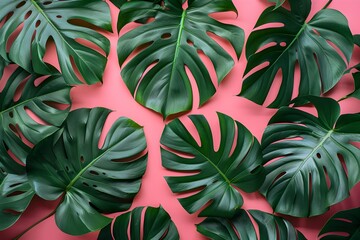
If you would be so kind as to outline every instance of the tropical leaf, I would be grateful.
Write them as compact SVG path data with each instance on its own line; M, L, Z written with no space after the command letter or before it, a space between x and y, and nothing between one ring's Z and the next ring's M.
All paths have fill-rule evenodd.
M286 107L281 108L271 119L262 139L262 144L266 176L264 184L260 190L265 196L276 212L299 217L315 216L324 213L332 205L341 201L349 196L349 191L360 179L360 149L353 144L360 141L360 114L345 114L340 116L340 107L336 101L328 98L312 97L306 97L317 109L318 117L294 108Z
M190 196L179 199L180 203L190 214L201 209L200 216L232 217L243 204L243 199L238 189L248 192L254 192L260 187L264 179L260 146L258 142L252 134L240 123L223 114L218 113L220 125L221 136L219 149L215 151L212 134L209 124L203 115L192 115L189 117L195 126L200 138L200 143L199 145L178 118L165 127L161 139L162 148L161 150L163 166L170 170L178 172L183 172L185 176L170 177L166 177L166 181L174 193L185 193L192 192Z
M147 207L148 208L140 207L136 208L130 212L125 213L117 217L113 225L109 224L104 228L101 231L99 235L98 240L140 240L152 240L150 239L159 240L178 240L179 238L178 232L175 225L172 221L168 213L160 206L159 208ZM144 218L141 217L144 212Z
M352 74L354 79L354 88L355 88L353 92L346 97L353 97L359 99L360 99L360 63L350 69L346 73L350 72L353 68L354 69L357 71ZM359 48L360 46L360 35L354 35L354 42Z
M324 9L318 12L310 21L306 23L311 7L311 0L305 0L300 2L296 0L289 0L291 11L281 7L276 9L269 7L263 12L255 26L255 29L270 24L284 24L280 27L272 27L254 30L250 35L246 47L247 66L244 74L245 78L240 95L258 104L263 104L268 94L278 72L282 71L282 79L280 88L275 100L268 106L276 108L289 104L292 98L294 85L294 73L297 62L300 68L300 83L298 96L319 95L332 89L341 78L351 57L353 48L353 38L346 18L338 10ZM341 53L345 56L346 62L342 57ZM341 54L337 52L337 48L340 50Z
M321 231L319 235L319 239L324 240L351 240L360 239L360 208L353 209L342 211L337 213L333 216L331 218L326 224Z
M269 0L267 1L272 2L276 4L275 9L281 6L282 6L282 4L286 1L284 0Z
M129 23L134 21L152 18L156 19L132 30L120 37L118 44L118 52L119 62L122 67L127 59L129 60L122 69L121 75L130 92L139 103L167 117L172 114L180 113L191 109L193 104L193 95L186 66L194 77L199 90L200 105L204 104L215 92L216 90L209 73L198 52L202 51L213 63L219 84L234 66L234 59L207 33L212 33L230 42L239 58L242 50L244 35L243 30L235 26L221 23L208 15L212 13L229 11L238 12L231 0L188 0L188 9L183 9L182 0L165 1L165 7L146 1L131 1L121 7L118 23L119 30ZM129 57L132 53L136 53L134 57ZM137 51L142 46L141 50Z
M0 220L0 231L10 227L18 220L29 204L34 194L34 192L28 182L26 175L18 175L8 174L4 172L0 168Z
M220 218L207 218L201 223L197 225L197 230L210 239L215 240L253 240L257 239L266 240L304 240L306 239L301 232L297 231L288 221L280 217L267 213L256 210L244 211L246 210L240 210L232 219ZM257 237L256 231L257 227L259 230L259 237ZM254 225L255 222L257 226Z
M64 79L59 73L46 77L36 74L30 73L19 67L10 75L9 79L3 79L3 81L7 81L4 88L0 93L0 165L6 172L20 174L25 173L25 169L22 165L26 163L26 158L31 148L30 144L36 144L43 139L57 130L61 125L67 116L69 111L71 102L70 97L70 87L65 83ZM65 110L61 105L65 105Z
M100 214L127 210L131 204L140 187L141 179L146 167L147 155L144 151L147 147L143 129L130 119L121 118L116 121L109 131L102 147L98 147L103 127L110 110L99 108L94 109L81 109L71 112L61 128L55 133L37 144L28 157L27 169L29 180L37 195L47 200L54 200L62 197L62 200L56 211L55 218L57 224L60 229L68 234L77 235L100 229L107 225L112 220Z
M68 83L73 84L81 83L81 81L76 75L73 69L72 61L86 82L86 83L91 84L101 81L107 58L97 51L83 44L78 40L84 40L94 44L103 50L107 56L110 48L110 43L108 39L99 33L87 27L80 26L81 21L101 28L111 32L111 21L109 7L103 0L76 0L68 1L54 0L50 1L46 0L4 0L0 2L0 20L5 20L4 25L0 29L0 34L2 37L0 41L0 54L3 58L8 59L6 49L7 45L10 43L9 57L11 60L30 72L34 71L43 74L52 74L54 70L42 61L46 50L46 44L52 39L55 44L58 58L62 74ZM15 40L11 43L10 38L20 26L20 30Z

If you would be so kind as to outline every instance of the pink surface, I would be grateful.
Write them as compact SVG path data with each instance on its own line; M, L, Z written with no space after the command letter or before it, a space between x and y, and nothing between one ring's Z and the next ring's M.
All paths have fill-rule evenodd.
M118 33L106 34L111 42L111 50L102 85L84 86L78 86L72 90L73 109L84 107L104 107L114 110L107 122L105 132L109 129L112 123L120 116L126 116L136 121L144 127L148 142L149 158L147 169L140 192L136 198L132 208L139 206L157 206L162 205L170 214L178 229L182 240L195 239L206 239L196 232L195 224L203 220L197 217L197 213L190 215L183 209L176 198L167 185L164 177L173 174L161 167L160 144L160 137L166 122L162 121L162 116L151 111L141 106L134 101L120 77L120 69L118 65L116 49ZM218 140L219 133L216 127L217 123L216 111L225 113L243 124L260 140L263 132L270 118L276 111L255 104L245 99L235 96L240 92L243 72L246 64L246 60L243 52L240 61L236 63L235 67L221 85L213 98L201 108L197 109L198 101L197 93L195 93L194 109L188 114L204 114L214 126L214 137ZM360 206L360 185L358 184L351 192L351 197L331 208L329 212L321 216L305 219L299 219L287 217L308 239L315 239L320 229L330 216L338 211ZM248 37L260 13L269 5L266 0L233 0L239 12L237 20L234 14L226 15L222 14L220 18L228 17L232 19L226 22L238 25L243 28ZM54 209L56 202L47 202L36 197L23 216L12 228L0 233L0 240L11 239L32 224L46 215ZM92 240L97 238L97 233L92 233L82 236L70 236L60 231L55 224L53 216L34 228L20 239L25 240ZM334 0L330 7L340 10L348 19L352 33L360 33L360 26L358 12L360 8L360 0L350 0L344 1ZM271 208L260 194L256 193L250 194L242 193L245 200L244 209L258 209L271 212ZM327 95L336 99L340 98L351 92L353 88L353 83L349 74L340 83L336 88ZM360 104L357 99L341 101L342 113L352 113L360 111ZM313 0L313 10L311 16L325 5L326 0ZM46 60L58 66L53 46L46 56ZM118 10L110 3L114 29L116 29ZM351 65L360 61L360 52L357 48ZM266 103L275 98L276 88L271 95ZM181 119L187 119L186 115L182 115ZM305 108L313 113L313 109ZM228 46L227 49L235 56ZM211 66L213 76L215 76Z

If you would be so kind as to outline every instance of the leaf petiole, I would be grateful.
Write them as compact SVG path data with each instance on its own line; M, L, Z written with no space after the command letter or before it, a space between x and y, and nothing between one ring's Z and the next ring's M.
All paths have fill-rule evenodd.
M57 207L47 215L36 222L30 226L21 233L14 238L13 239L13 240L17 240L19 239L29 231L36 226L42 222L49 218L55 214L60 204L63 202L64 197L64 195L60 201L59 205L55 206Z
M329 0L326 4L322 9L326 9L332 2L334 0Z

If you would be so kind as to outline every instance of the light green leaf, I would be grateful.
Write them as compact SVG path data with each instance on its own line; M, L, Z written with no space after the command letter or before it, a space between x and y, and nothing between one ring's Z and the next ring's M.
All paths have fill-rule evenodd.
M37 144L28 157L27 169L29 180L37 195L47 200L54 200L62 197L62 201L56 210L55 219L58 226L62 231L72 235L79 235L98 230L107 225L112 220L100 214L123 211L128 209L140 188L141 180L146 168L147 154L143 152L146 148L146 142L143 129L130 119L120 118L113 124L107 135L103 145L100 149L98 146L103 127L110 111L102 108L81 109L71 112L61 128L55 133Z
M66 81L71 84L77 84L82 82L76 75L72 63L72 60L87 84L92 84L101 81L107 58L97 51L79 42L80 39L95 44L108 56L110 46L110 42L106 37L87 27L81 26L82 22L96 26L111 32L111 23L109 7L103 0L76 0L66 1L54 0L50 1L46 0L2 0L0 3L0 20L5 20L4 24L0 29L0 54L3 58L8 59L6 50L10 38L20 26L20 30L15 40L10 44L9 57L12 61L19 65L28 71L33 71L43 74L52 74L54 70L46 65L43 60L46 50L47 43L52 39L55 44L61 71Z
M130 31L119 38L118 45L119 64L123 66L121 74L124 81L137 102L153 110L162 114L165 118L170 115L183 112L191 109L193 104L193 92L186 70L186 66L194 77L199 90L200 104L201 106L215 93L216 89L212 81L208 70L199 55L198 51L202 51L214 65L219 84L234 66L234 60L208 33L212 33L230 42L239 58L242 50L244 37L244 31L236 26L221 23L208 15L212 13L237 11L231 0L188 0L188 9L183 9L183 0L174 0L165 2L165 7L146 1L132 1L125 4L121 7L118 23L119 30L129 23L140 20L154 18L155 20L140 26ZM129 59L132 53L136 54ZM142 47L138 52L139 47Z
M244 211L246 210L240 210L232 219L220 218L208 218L199 224L197 226L197 230L210 239L215 240L259 240L257 239L266 240L306 240L302 233L298 231L286 220L280 217L267 213L256 210ZM259 228L259 237L258 239L255 229ZM254 222L251 222L253 218Z
M263 104L279 71L282 72L281 85L276 97L269 107L277 108L289 104L292 98L295 78L294 74L297 62L300 69L300 84L297 96L319 95L328 91L334 87L341 78L352 55L353 45L353 38L346 17L337 10L325 9L318 12L310 21L306 22L311 9L311 0L289 0L291 11L281 7L274 10L271 6L263 12L256 24L255 29L249 36L246 47L247 66L244 74L245 78L240 95L258 104ZM280 24L283 26L257 29L269 24ZM346 62L341 55L345 56Z
M10 76L6 83L4 88L0 93L0 165L6 172L19 174L23 174L25 170L22 164L26 163L26 158L31 148L30 144L36 144L43 139L56 131L66 118L70 109L71 100L70 99L70 87L65 83L64 79L59 73L46 77L36 74L29 73L19 66ZM64 108L59 106L63 104Z
M34 195L34 192L28 182L26 175L21 175L5 174L0 168L0 220L0 232L10 227L18 220L29 204L31 200Z
M174 193L192 193L186 197L179 199L180 203L190 214L202 209L199 216L209 216L232 217L243 204L243 199L238 189L248 192L254 192L260 187L264 179L260 146L258 142L252 134L240 123L223 114L218 113L221 134L220 139L220 146L218 150L214 149L213 137L209 124L203 115L192 115L189 117L195 126L200 138L200 144L198 144L194 138L181 122L178 118L165 127L161 139L162 148L161 152L162 156L162 163L164 167L170 170L178 172L183 172L185 176L170 177L166 177L166 181Z
M298 217L308 217L322 214L331 206L343 200L349 196L349 191L360 179L360 149L353 144L360 141L360 114L350 114L340 115L340 107L336 101L328 98L312 97L304 98L310 101L316 108L318 117L297 109L288 107L281 108L271 119L262 139L262 144L266 176L265 182L260 190L265 196L276 212Z
M178 240L179 238L178 232L175 225L172 221L168 213L160 206L159 208L147 207L148 208L140 207L136 208L130 212L117 216L113 225L109 224L104 228L101 231L99 235L98 240L167 240ZM144 214L144 218L142 220L142 214Z

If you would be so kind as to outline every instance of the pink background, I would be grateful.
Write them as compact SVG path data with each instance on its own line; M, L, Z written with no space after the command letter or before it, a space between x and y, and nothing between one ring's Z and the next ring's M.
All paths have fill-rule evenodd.
M84 107L104 107L114 110L106 124L104 136L116 118L123 116L129 117L143 126L147 137L149 154L149 159L146 173L144 177L141 189L134 202L132 208L139 206L157 206L161 204L170 215L178 228L181 239L206 239L197 232L194 224L199 223L203 220L197 217L198 213L188 214L180 205L175 195L170 190L164 178L166 176L175 174L162 168L159 143L162 131L165 125L161 115L155 113L141 106L134 101L120 77L120 69L118 65L116 49L118 33L104 33L111 40L111 50L102 85L98 84L91 86L78 86L72 90L73 109ZM243 124L260 140L263 132L270 118L276 111L255 104L243 98L235 96L240 92L243 72L246 64L246 60L243 52L240 60L222 83L214 97L200 109L198 109L198 98L196 85L195 90L194 109L188 114L204 114L213 125L215 145L218 145L219 135L216 111L225 113ZM308 239L316 239L319 231L329 217L338 211L360 206L360 185L358 184L351 192L351 197L332 207L328 212L321 216L304 219L299 219L287 217ZM244 28L247 38L261 12L270 4L265 0L233 0L238 10L238 18L233 14L219 14L220 19ZM14 226L0 233L0 240L11 239L32 224L46 215L53 210L58 202L48 202L35 197L28 209ZM51 217L34 228L20 239L25 240L79 240L83 239L92 240L97 238L97 232L81 236L70 236L60 231L55 224L54 217ZM356 0L335 0L329 7L340 10L348 19L352 33L360 33L359 13L360 1ZM269 212L273 211L264 199L259 193L247 194L242 192L245 202L243 208L248 209L257 209ZM354 82L349 74L341 80L339 85L326 96L339 99L352 91ZM349 99L341 102L342 113L354 113L360 111L359 100ZM46 61L58 66L53 45L46 54ZM325 5L326 0L314 0L311 16ZM110 2L113 28L116 29L117 16L119 11ZM280 81L277 80L265 105L270 103L275 97ZM356 49L351 65L360 61L360 50ZM225 44L226 49L235 57L234 51ZM207 63L214 78L215 76L213 67ZM186 114L180 117L186 122ZM305 108L309 112L314 113L313 109ZM127 27L125 31L131 29Z

